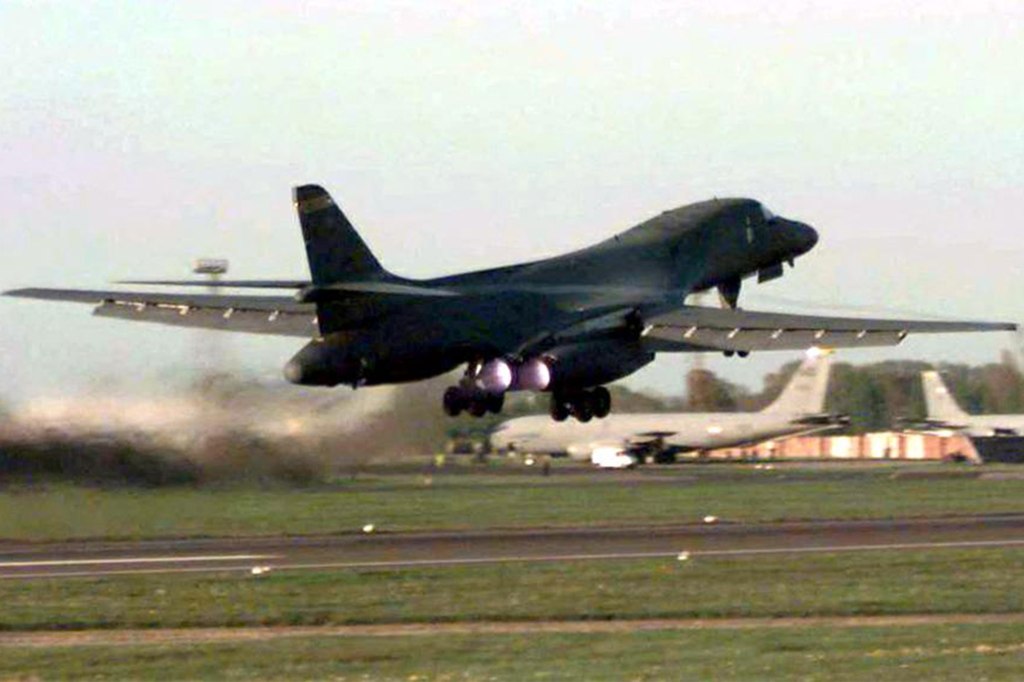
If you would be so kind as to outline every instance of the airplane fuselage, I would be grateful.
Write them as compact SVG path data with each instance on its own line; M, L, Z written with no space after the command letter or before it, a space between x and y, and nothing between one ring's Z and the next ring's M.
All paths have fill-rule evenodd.
M604 448L613 448L623 452L639 449L649 444L670 451L701 451L750 445L772 439L820 430L829 426L808 424L800 414L730 413L677 414L614 414L598 422L584 424L574 421L557 423L544 416L526 417L510 420L492 434L491 441L494 448L534 454L568 455L575 458L588 459L594 451Z
M636 370L655 356L639 341L639 328L623 330L622 317L632 314L640 326L645 313L678 307L688 294L741 279L789 261L813 247L818 237L811 227L769 215L757 201L746 199L724 199L701 202L667 212L593 246L551 259L427 280L408 280L388 275L385 281L437 293L407 301L347 298L320 304L322 338L313 341L290 363L289 378L299 383L370 385L419 380L444 373L464 364L512 354L517 360L546 355L554 359L574 355L571 327L585 326L608 315L609 335L603 342L615 345L615 365L604 367L582 385L572 373L556 372L552 384L580 388L615 380Z

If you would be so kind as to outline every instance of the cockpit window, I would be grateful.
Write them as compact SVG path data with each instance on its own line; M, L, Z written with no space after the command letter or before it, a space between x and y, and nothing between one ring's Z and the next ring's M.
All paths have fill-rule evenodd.
M767 222L774 220L776 216L766 207L761 203L760 207L764 220Z

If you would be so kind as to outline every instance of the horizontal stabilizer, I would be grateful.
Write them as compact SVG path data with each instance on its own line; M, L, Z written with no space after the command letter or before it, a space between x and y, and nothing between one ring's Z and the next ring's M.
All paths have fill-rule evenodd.
M309 280L215 280L211 279L205 280L189 279L191 280L123 280L114 283L127 285L168 286L191 287L224 288L252 288L275 289L300 289L311 285Z
M355 294L385 297L406 297L410 298L429 297L449 297L460 296L458 292L445 289L395 282L387 282L368 281L364 282L348 282L316 287L307 287L301 291L298 300L305 302L324 302L334 300L343 300L346 296Z

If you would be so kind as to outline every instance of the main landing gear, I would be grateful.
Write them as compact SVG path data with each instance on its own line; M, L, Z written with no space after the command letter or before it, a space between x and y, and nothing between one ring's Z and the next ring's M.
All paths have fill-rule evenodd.
M557 421L564 421L571 416L582 422L588 422L595 418L602 419L611 412L611 397L607 388L601 386L588 390L584 389L555 391L551 395L550 416ZM453 417L465 412L475 417L482 417L489 413L498 414L503 409L505 393L487 393L472 387L460 385L448 387L443 396L443 406L446 414Z
M731 350L727 350L722 352L725 357L733 357L734 354L741 358L745 358L749 356L749 351L744 350L736 351Z
M603 419L611 412L611 397L609 392L605 387L601 386L588 390L579 390L567 392L561 391L553 392L551 398L550 415L556 421L564 421L571 415L581 422L588 422L593 418Z
M445 392L443 398L443 405L445 413L453 417L457 416L464 411L475 417L482 417L490 412L496 414L500 413L504 404L505 393L489 393L460 386L451 386Z

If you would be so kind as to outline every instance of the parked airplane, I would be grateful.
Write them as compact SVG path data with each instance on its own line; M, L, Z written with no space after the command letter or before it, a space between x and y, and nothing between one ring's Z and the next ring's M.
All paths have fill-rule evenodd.
M927 416L923 425L932 429L943 429L957 431L971 437L1001 437L1024 436L1024 414L1007 414L971 415L965 412L955 400L937 371L927 371L922 373L922 382L927 411Z
M784 265L810 250L819 238L814 228L775 215L752 199L714 199L668 211L593 246L544 260L428 280L406 280L385 270L326 191L312 184L293 190L312 277L311 281L251 280L218 282L221 287L294 290L294 296L266 296L22 288L7 295L96 304L95 315L121 319L252 333L313 337L285 366L285 377L293 383L319 386L388 384L426 379L466 365L462 379L445 392L443 403L448 414L500 412L508 390L549 391L553 419L605 417L610 411L610 395L603 385L629 375L653 360L657 352L716 351L743 356L754 350L805 349L815 344L832 347L896 345L911 333L1014 330L1013 324L860 319L749 312L737 308L742 279L756 275L760 282L782 277ZM684 305L687 294L713 288L719 290L724 310ZM125 282L208 287L210 281Z
M492 447L499 450L511 450L533 454L567 455L573 458L588 460L598 465L613 468L634 464L647 454L657 461L672 461L679 453L752 445L768 440L835 428L849 422L848 417L826 413L824 409L830 370L829 355L813 353L803 362L776 400L759 412L618 414L588 425L577 422L552 423L546 417L530 416L510 420L498 426L491 436Z

